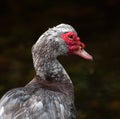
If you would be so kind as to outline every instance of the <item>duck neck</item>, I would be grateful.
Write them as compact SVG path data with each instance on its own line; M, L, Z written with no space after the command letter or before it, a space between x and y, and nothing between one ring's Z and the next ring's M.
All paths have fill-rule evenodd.
M40 57L40 59L37 59L35 63L36 64L38 65L35 65L36 75L37 75L43 79L44 80L50 80L55 81L53 80L58 81L65 81L67 80L71 82L72 83L70 79L70 78L65 70L58 60L55 58L51 59L53 58L48 59L48 58L46 59L45 57L43 58Z

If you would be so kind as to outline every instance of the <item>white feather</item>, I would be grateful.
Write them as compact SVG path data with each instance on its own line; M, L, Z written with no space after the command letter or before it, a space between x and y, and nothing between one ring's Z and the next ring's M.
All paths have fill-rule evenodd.
M34 110L38 110L37 109L41 110L43 108L43 104L40 100L40 102L36 102L32 104L31 108L34 108Z
M4 111L4 107L2 106L0 110L0 117L2 115Z
M61 115L61 119L64 119L64 112L65 110L63 105L61 104L60 103Z

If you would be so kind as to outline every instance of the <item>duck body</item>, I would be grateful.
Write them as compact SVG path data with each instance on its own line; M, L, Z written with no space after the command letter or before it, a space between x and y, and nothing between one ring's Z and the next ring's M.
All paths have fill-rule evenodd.
M2 104L1 112L2 110L1 114L0 119L75 119L76 117L74 104L73 97L73 92L72 94L73 89L72 85L71 85L67 82L61 82L63 83L57 82L51 82L43 80L40 80L38 76L36 76L31 83L27 85L23 88L18 88L8 91L1 100L1 104L0 107Z
M61 55L74 54L78 55L86 59L90 60L93 58L85 51L84 50L84 45L80 40L74 28L71 26L67 24L61 24L57 26L47 30L45 33L43 33L36 43L33 45L32 50L33 62L36 74L35 76L25 87L13 89L9 91L1 98L0 103L0 119L76 119L76 113L74 103L74 88L71 80L67 73L63 67L56 58Z

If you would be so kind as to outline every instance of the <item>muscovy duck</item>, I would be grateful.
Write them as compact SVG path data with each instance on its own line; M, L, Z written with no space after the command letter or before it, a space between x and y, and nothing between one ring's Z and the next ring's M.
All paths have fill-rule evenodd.
M32 50L33 62L36 73L36 76L24 87L13 89L9 91L4 95L0 101L0 119L76 119L76 113L74 103L74 95L73 86L72 82L70 78L63 67L59 62L57 59L57 56L62 55L71 54L75 54L89 60L92 60L92 56L87 53L84 49L85 45L81 42L79 36L78 38L77 33L73 27L67 24L61 24L49 29L44 33L41 36L35 44L33 45Z

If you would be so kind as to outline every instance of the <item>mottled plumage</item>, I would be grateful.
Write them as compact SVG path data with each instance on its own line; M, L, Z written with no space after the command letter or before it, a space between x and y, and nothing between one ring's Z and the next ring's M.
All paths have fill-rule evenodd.
M32 82L27 85L23 88L19 88L11 90L5 94L1 100L0 107L0 119L42 119L74 119L75 117L74 107L73 98L73 94L71 88L73 87L67 82L62 83L56 82L51 82L39 79L38 75L37 77L34 78ZM64 104L63 102L64 100Z
M70 78L63 67L56 58L60 55L73 54L71 53L81 55L78 51L82 53L83 50L82 58L83 57L87 59L91 59L93 58L82 49L83 45L80 41L78 37L76 32L72 26L65 24L61 24L57 26L47 30L38 40L33 46L32 48L33 62L36 73L36 75L31 82L30 82L24 87L13 89L9 91L4 95L0 101L0 119L76 119L76 116L74 104L74 94L72 80L71 82ZM69 42L69 37L70 39L69 34L73 34L73 41ZM68 38L68 39L64 39L62 36L64 33L65 37L66 38Z

